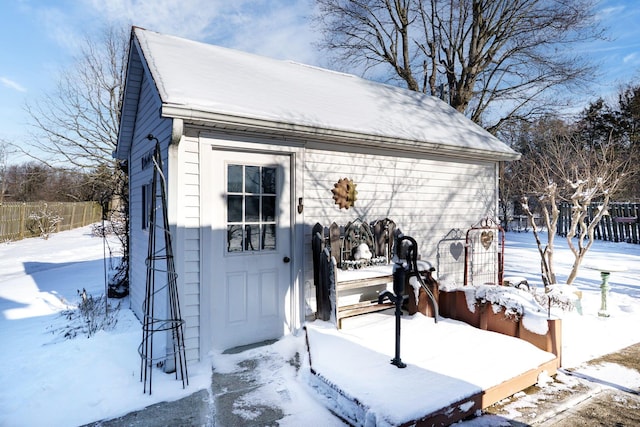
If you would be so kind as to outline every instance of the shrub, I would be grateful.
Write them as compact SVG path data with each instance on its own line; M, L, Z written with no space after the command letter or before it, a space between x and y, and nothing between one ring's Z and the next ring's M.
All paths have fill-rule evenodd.
M59 223L63 222L63 218L52 210L48 209L48 205L45 203L42 208L35 212L29 214L28 218L31 222L30 226L36 229L31 231L39 231L41 237L46 240L49 238L50 234L55 232Z
M120 307L120 302L114 308L108 301L107 297L103 295L97 298L95 298L84 290L76 292L80 298L80 302L76 308L65 310L62 314L70 323L53 332L59 331L64 339L72 339L76 337L80 334L89 338L100 330L111 330L117 325L117 317Z

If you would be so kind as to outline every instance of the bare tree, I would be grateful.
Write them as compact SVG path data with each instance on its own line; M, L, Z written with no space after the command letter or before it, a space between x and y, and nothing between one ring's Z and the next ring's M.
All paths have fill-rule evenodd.
M559 216L559 203L565 201L571 203L571 224L566 237L568 245L574 256L574 262L566 283L571 284L575 279L584 257L594 242L594 231L603 216L607 214L607 209L610 199L620 187L626 178L630 165L628 158L621 157L615 150L616 145L610 140L594 145L585 142L577 137L570 127L557 120L541 123L536 135L537 141L530 141L520 165L519 177L525 196L522 201L522 206L531 223L541 260L541 273L545 286L557 283L553 260L554 252L554 243ZM542 233L535 220L535 211L539 211L547 232L546 243L542 239ZM594 201L598 207L592 217L588 218L588 210Z
M593 76L593 67L572 48L577 44L602 37L594 17L593 0L317 0L318 10L315 19L324 36L319 45L333 55L336 62L346 68L364 69L364 73L380 72L410 89L441 97L457 110L465 113L474 121L494 131L504 120L528 118L551 110L558 102L551 97L555 90L582 83ZM489 115L490 108L494 113L494 124L482 123Z
M105 190L100 187L95 187L100 178L95 176L95 172L87 173L66 168L55 168L49 167L40 162L32 161L19 164L8 165L3 171L0 165L0 187L4 192L4 199L13 202L60 202L93 201L100 200L99 195ZM107 175L104 180L108 181ZM4 200L1 196L0 201Z
M124 81L124 70L128 48L128 33L124 30L111 28L104 31L99 39L86 38L73 67L62 73L54 93L44 95L40 101L26 107L33 123L33 140L31 144L40 153L45 153L46 157L38 154L38 160L49 164L61 159L75 167L90 169L106 164L113 163L112 154L117 142L121 97ZM112 170L117 170L114 163ZM27 154L34 156L33 152Z
M106 212L110 200L116 197L124 210L128 204L126 175L116 160L112 159L112 153L116 147L129 41L129 32L123 28L111 28L104 29L99 38L85 38L80 52L73 67L65 71L59 79L56 91L43 97L41 101L26 107L33 123L33 135L31 146L37 150L24 150L26 154L50 166L59 165L61 160L72 168L81 169L97 179L95 188L101 188L101 193L96 196ZM127 235L119 235L123 248L123 262L119 270L126 272L128 268L128 226Z

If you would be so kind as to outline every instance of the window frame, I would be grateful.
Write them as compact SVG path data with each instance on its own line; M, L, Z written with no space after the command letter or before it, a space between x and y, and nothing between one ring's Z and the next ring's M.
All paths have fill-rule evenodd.
M277 251L278 205L280 197L278 193L279 165L265 165L250 163L241 163L234 161L225 163L225 227L227 234L225 255L272 253ZM240 191L229 191L231 184L229 180L231 167L242 167ZM258 175L260 179L257 193L255 188L248 188L248 175L247 168L258 168ZM240 207L241 212L234 212L233 218L238 218L238 213L240 213L239 221L229 221L230 213L230 196L235 197L235 204L237 209L239 198L241 199ZM247 199L257 199L257 211L252 208L253 218L247 220ZM273 183L265 182L265 172L268 168L273 170ZM232 236L240 231L241 235L240 242L232 242ZM268 230L273 242L268 246L266 246ZM273 216L270 220L265 219L270 212ZM273 198L272 202L265 204L265 200ZM257 233L257 240L251 233ZM265 212L264 207L268 207L269 212ZM264 191L272 188L273 192Z

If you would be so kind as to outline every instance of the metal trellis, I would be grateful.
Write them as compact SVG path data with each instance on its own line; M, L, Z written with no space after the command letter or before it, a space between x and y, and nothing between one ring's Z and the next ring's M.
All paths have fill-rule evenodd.
M172 360L174 365L169 369L175 369L176 379L180 379L184 389L188 382L188 376L184 338L184 321L181 316L171 237L167 214L166 181L164 174L159 140L152 135L148 135L146 139L156 141L153 157L154 172L151 187L151 208L149 214L149 238L145 298L143 304L143 337L138 350L141 357L141 376L140 381L144 382L143 391L151 394L152 386L152 374L154 366L161 366ZM166 343L171 349L164 350L162 345L158 355L154 355L154 338L158 333L162 334L155 339L166 338L168 332L171 343ZM157 217L160 212L161 218Z

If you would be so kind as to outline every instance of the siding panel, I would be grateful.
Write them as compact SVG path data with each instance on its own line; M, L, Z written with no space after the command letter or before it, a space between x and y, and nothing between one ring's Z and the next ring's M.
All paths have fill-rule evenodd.
M494 215L497 204L496 177L496 164L492 162L474 162L451 159L395 157L371 154L359 154L313 149L306 149L305 154L304 172L305 234L304 238L305 262L305 296L310 306L316 306L312 299L316 296L312 284L311 227L318 222L327 226L334 221L341 225L356 218L371 221L387 217L393 219L404 233L415 238L419 245L422 258L431 261L435 267L437 243L451 228L466 229L485 216ZM358 192L355 206L347 210L339 208L335 205L331 191L337 181L342 178L353 179Z
M182 277L180 281L183 285L183 316L186 322L185 339L188 361L192 354L198 354L194 360L199 360L201 352L200 345L201 319L200 268L201 259L200 226L200 216L199 155L199 146L197 140L187 137L183 137L179 146L179 163L178 167L179 173L178 215L181 228L182 248Z

